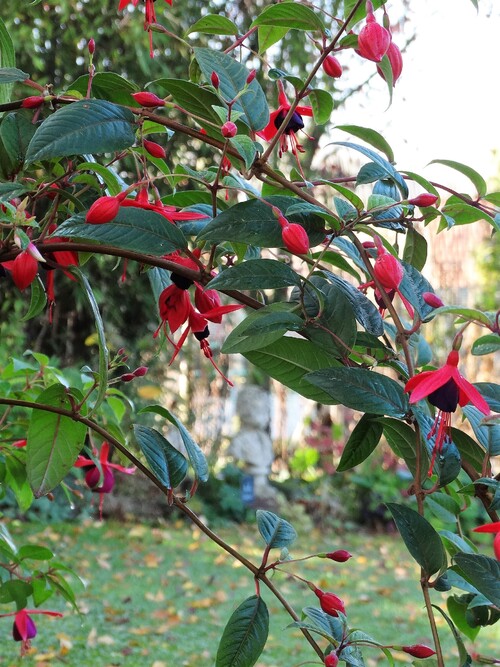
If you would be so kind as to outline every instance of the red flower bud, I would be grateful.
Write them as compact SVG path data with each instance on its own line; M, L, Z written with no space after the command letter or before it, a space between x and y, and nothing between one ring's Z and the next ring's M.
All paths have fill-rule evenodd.
M426 658L430 657L436 653L434 650L427 646L422 644L415 644L417 645L403 646L402 649L403 651L416 658Z
M36 108L44 104L45 100L44 96L30 96L22 100L22 105L21 103L22 108L28 108L26 109Z
M137 103L144 107L150 107L152 108L165 105L165 101L154 94L149 92L142 91L142 92L133 93L131 94Z
M220 80L218 74L214 71L212 71L211 76L211 82L214 88L218 89L220 84Z
M38 262L28 251L20 252L12 263L12 278L17 288L22 291L34 281L38 271Z
M392 42L391 43L386 53L389 60L392 71L393 81L393 87L400 76L402 71L403 65L403 61L401 52L399 48ZM377 64L377 70L380 75L385 81L385 77L381 68Z
M136 375L133 373L125 373L120 376L120 380L124 382L129 382L135 379Z
M339 562L345 562L351 558L353 556L348 551L344 550L340 549L342 550L337 550L333 552L326 553L326 557L334 561Z
M381 253L379 249L379 254L375 262L374 269L374 273L376 278L385 289L392 290L397 290L404 276L404 271L402 266L398 259L389 253L385 251Z
M95 51L95 40L92 38L91 38L88 43L88 51L90 55L93 55Z
M246 84L248 85L255 79L256 75L256 70L254 69L252 69L248 75L246 80Z
M338 60L334 56L328 55L323 62L323 70L328 76L333 78L337 78L341 77L343 71L341 66Z
M434 308L438 308L444 306L443 302L435 293L431 292L424 292L422 295L424 302L428 305Z
M335 652L331 652L330 654L325 657L324 663L325 667L337 667L339 660L338 656Z
M414 198L408 200L408 203L416 206L423 207L428 207L433 205L438 201L438 196L434 195L430 193L422 193Z
M117 197L104 196L97 199L92 205L86 215L86 222L92 224L101 224L109 222L115 218L119 211L120 203Z
M139 367L133 371L133 375L136 377L142 377L146 375L148 371L148 367L144 366L141 366Z
M327 594L319 589L315 589L314 591L316 595L319 599L321 608L324 612L334 617L338 616L339 611L340 613L345 614L345 609L343 601L339 597L332 593L327 592Z
M282 237L285 247L290 251L299 254L304 254L308 252L309 248L309 239L306 230L301 225L294 223L287 223L282 228Z
M230 138L234 137L237 133L237 128L236 124L231 121L227 121L222 125L221 130L222 136L225 138Z
M20 439L22 440L18 440L12 443L12 446L18 448L22 448L26 446L27 444L27 440L25 439Z
M166 158L166 152L164 148L158 143L147 140L143 140L143 145L145 149L148 153L154 157L159 158Z
M366 20L366 24L361 30L358 36L358 47L357 52L364 58L375 62L379 62L387 52L391 43L391 36L388 30L376 22L373 14L369 13Z

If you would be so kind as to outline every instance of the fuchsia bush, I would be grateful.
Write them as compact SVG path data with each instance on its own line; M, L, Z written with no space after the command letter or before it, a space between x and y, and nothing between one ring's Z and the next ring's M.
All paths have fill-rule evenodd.
M455 192L418 174L398 172L390 143L375 129L350 125L348 131L362 143L343 140L342 129L331 129L332 140L364 161L353 173L328 179L304 172L303 159L314 125L331 122L335 80L345 76L347 55L366 60L386 81L389 95L402 72L404 56L393 40L390 22L391 2L351 0L335 18L315 4L291 2L264 5L245 35L227 16L199 11L203 19L189 35L192 62L186 61L186 78L127 82L116 73L113 86L92 90L106 42L94 34L88 43L87 95L69 85L60 90L33 80L15 64L16 35L0 25L0 234L0 264L28 304L24 321L51 313L60 281L75 280L95 324L98 352L82 386L74 386L38 352L27 367L5 364L1 371L2 484L10 484L23 510L61 484L73 466L84 468L86 484L103 499L113 489L115 472L145 474L179 511L245 567L255 582L255 593L237 606L213 651L216 667L253 667L266 644L269 624L268 598L275 595L311 647L311 660L328 667L364 665L363 656L381 651L391 665L393 649L441 667L444 662L436 616L444 616L456 642L460 666L470 664L467 642L471 608L483 610L478 623L493 624L500 618L500 565L489 548L482 554L466 533L481 511L492 521L477 530L495 533L495 552L498 558L500 487L492 462L500 453L499 384L461 375L465 356L492 354L500 348L500 313L443 302L424 276L427 246L422 227L453 234L453 224L489 223L492 235L499 230L500 193L488 193L483 177L465 164L441 161L467 177L476 191L472 195ZM297 535L291 523L269 511L257 511L257 526L263 541L262 562L254 563L221 539L192 511L189 500L210 474L203 452L176 415L156 403L145 409L158 417L158 430L142 424L139 413L132 433L109 421L118 386L146 375L145 365L130 371L124 351L109 353L106 328L87 270L96 255L108 257L110 272L120 257L128 268L128 279L136 290L152 289L158 306L156 331L151 333L151 352L165 341L175 365L190 333L198 340L203 363L211 364L229 384L210 345L210 328L244 307L221 353L241 354L258 369L305 397L327 405L341 404L359 413L359 421L346 439L338 473L362 463L384 439L411 473L408 504L387 503L410 557L420 565L420 585L434 647L412 643L416 638L374 637L349 626L349 611L335 592L335 570L329 570L329 593L293 573L303 592L303 610L293 609L280 591L280 576L294 561L288 550ZM14 616L14 638L26 653L36 630L31 614L61 614L37 608L57 592L73 605L79 604L63 569L50 566L54 556L46 546L14 546L6 531L0 534L0 568L9 574L0 584L1 616ZM306 79L273 67L271 46L293 30L308 47L312 57ZM143 20L151 57L162 59L161 49L172 34L162 24L165 4L134 0L134 19ZM444 318L454 337L447 359L428 346L422 351L429 321ZM429 501L454 518L453 530L437 530ZM349 569L350 552L343 548L315 555ZM182 454L165 439L161 425L177 429L186 451ZM184 147L172 157L165 132L156 142L148 137L167 129ZM217 36L220 50L198 45L197 33ZM242 49L258 44L251 70L241 60ZM117 177L129 157L136 167L127 184ZM287 289L287 300L266 304L264 293ZM268 77L276 81L275 95L268 99L261 84ZM206 169L195 161L199 146L212 157ZM447 609L434 596L434 591L450 591ZM194 481L188 494L177 491L188 476ZM128 12L129 2L120 0L117 10ZM462 341L474 329L471 349ZM464 588L470 596L467 604L459 602ZM493 665L499 659L481 655L483 661ZM182 122L172 119L172 110L182 114ZM110 461L119 455L127 465Z

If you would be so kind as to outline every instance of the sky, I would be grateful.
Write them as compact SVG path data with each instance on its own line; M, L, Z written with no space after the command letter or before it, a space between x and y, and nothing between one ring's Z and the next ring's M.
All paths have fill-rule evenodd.
M388 108L388 92L384 82L376 75L369 84L377 89L368 98L358 95L346 103L332 119L337 124L347 123L370 127L382 133L394 149L398 168L412 170L432 180L453 179L453 186L470 188L468 180L447 168L435 165L426 166L432 159L448 159L465 163L480 172L487 180L496 176L500 179L500 93L499 80L500 58L500 3L496 0L479 0L479 13L470 0L416 0L414 13L408 12L408 24L416 33L416 38L403 54L403 73L395 87L392 105ZM394 42L403 47L405 36L394 33ZM343 133L332 140L344 140L347 136ZM373 63L366 63L365 74ZM391 17L391 3L387 5Z

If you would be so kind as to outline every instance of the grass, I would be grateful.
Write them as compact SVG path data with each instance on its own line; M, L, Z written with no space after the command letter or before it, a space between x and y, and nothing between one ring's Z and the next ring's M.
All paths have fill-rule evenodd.
M86 588L77 594L82 615L75 614L60 598L52 598L43 607L64 612L64 619L37 618L38 633L31 654L22 661L23 667L83 666L102 667L211 667L214 663L219 637L233 609L255 591L251 576L202 534L181 523L158 528L136 525L88 522L83 524L58 524L45 527L38 524L17 524L9 527L17 542L47 544L64 562L75 567L86 583ZM299 537L293 556L297 558L312 552L346 548L356 556L343 565L317 558L289 565L287 569L313 581L318 587L335 593L345 600L351 627L361 628L382 643L395 644L432 643L418 584L418 569L397 537L358 534L337 540L318 534ZM268 642L257 667L291 667L307 661L319 661L298 630L285 628L291 620L269 592L262 592L270 611L271 622ZM221 529L220 535L256 563L260 562L263 544L255 526ZM275 574L275 582L295 608L316 604L317 600L305 585L284 574ZM2 640L0 667L18 667L21 663L18 643ZM478 636L482 654L494 655L498 632L493 625ZM458 665L457 653L443 619L439 619L449 665ZM380 651L365 651L367 665L387 664L387 660ZM3 637L10 636L11 620L0 619ZM404 653L395 653L397 665L411 664L411 659ZM436 593L436 604L447 596Z

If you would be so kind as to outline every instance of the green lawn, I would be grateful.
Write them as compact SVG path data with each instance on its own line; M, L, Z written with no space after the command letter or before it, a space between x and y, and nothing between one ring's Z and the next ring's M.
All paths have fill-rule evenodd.
M22 662L24 667L50 667L60 665L102 667L211 667L214 662L219 636L233 609L255 590L251 576L203 535L182 524L158 528L110 523L89 522L85 524L56 524L44 528L39 524L17 524L9 527L18 542L46 543L58 556L77 570L85 580L87 588L78 594L82 615L75 614L61 599L50 599L44 607L64 611L64 619L38 618L33 653ZM318 534L299 536L293 556L298 557L317 551L345 548L356 556L342 565L322 558L289 565L289 569L314 582L318 587L335 593L344 599L351 626L361 628L383 643L431 643L418 586L418 572L397 537L365 535L361 532L341 540ZM263 593L271 615L270 636L258 667L291 667L307 661L320 662L298 631L285 628L291 620L265 589ZM220 530L222 537L239 548L254 562L259 563L263 544L255 526ZM317 603L316 598L308 588L285 574L276 574L275 581L296 609ZM11 619L0 619L3 629L0 667L17 667L20 663L18 644L10 640ZM499 637L495 625L478 635L482 654L494 655ZM454 646L441 620L449 666L459 665ZM387 664L386 658L379 652L365 651L366 665ZM398 664L412 664L408 655L395 654ZM439 603L443 596L437 592L435 602Z

